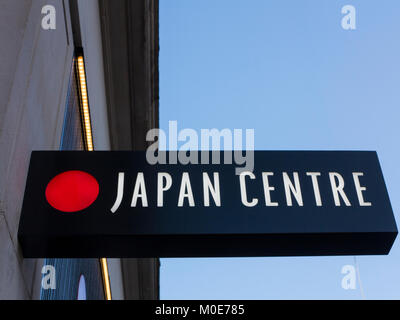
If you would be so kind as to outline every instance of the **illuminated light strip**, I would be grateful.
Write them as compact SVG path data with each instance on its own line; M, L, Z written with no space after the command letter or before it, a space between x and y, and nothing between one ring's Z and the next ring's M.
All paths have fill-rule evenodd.
M107 259L106 258L102 258L100 259L103 275L104 284L105 290L105 296L106 300L112 300L111 290L109 276L107 261Z
M85 137L86 146L88 151L93 151L94 149L93 143L92 132L91 122L89 108L87 88L87 83L86 79L84 61L83 56L79 56L77 59L77 63L79 83L81 98L81 107Z
M85 135L86 148L89 152L94 150L92 131L88 98L87 88L87 84L85 72L85 68L83 56L78 56L77 61L77 65L79 85L80 90L81 104L81 108L83 128ZM105 293L105 300L112 300L111 289L109 275L107 260L106 258L100 258L100 262L102 271L103 281Z

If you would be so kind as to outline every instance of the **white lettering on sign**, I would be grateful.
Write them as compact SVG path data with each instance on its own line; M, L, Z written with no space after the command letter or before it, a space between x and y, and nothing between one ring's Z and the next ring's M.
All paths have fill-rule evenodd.
M185 198L187 198L189 203L190 208L195 206L193 194L190 181L189 174L188 172L184 172L182 176L182 178L180 190L179 194L178 207L182 207L184 203Z
M139 172L137 176L131 204L131 207L135 207L137 203L138 198L141 198L143 207L147 207L148 205L146 189L145 185L144 176L142 172Z
M359 177L364 175L363 174L362 172L353 172L353 177L356 190L358 199L360 204L360 206L371 206L371 203L369 202L365 202L363 197L362 192L366 190L366 187L362 187L360 184Z
M158 173L158 180L157 187L158 185L157 198L157 206L159 207L163 207L163 192L169 190L172 184L172 176L167 173ZM165 177L166 182L165 186L164 184L164 179Z
M268 206L276 206L280 205L276 202L272 202L271 200L271 196L270 192L275 190L275 188L269 185L269 181L268 178L269 176L273 176L275 174L272 172L263 172L262 174L263 180L263 184L265 201L265 205Z
M114 214L119 207L122 201L123 196L124 184L124 173L122 172L118 174L118 180L117 195L116 200L111 210L112 214L113 212Z
M332 196L331 199L322 200L320 189L319 180L324 174L320 172L307 172L302 175L295 171L293 172L283 172L279 174L272 172L261 172L262 186L262 193L264 196L264 202L266 207L278 207L280 204L276 201L272 201L273 196L276 200L276 195L280 190L271 184L270 178L281 179L283 187L283 191L286 201L286 206L304 206L304 190L302 190L302 184L307 183L312 184L308 190L312 189L314 201L305 205L313 205L321 207L328 202L333 202L335 206L340 207L343 203L347 206L352 206L345 192L345 181L342 175L336 172L328 172L325 176L329 176L329 189ZM187 204L191 207L198 205L209 207L213 205L218 207L222 206L221 191L223 187L223 181L220 181L220 174L217 172L210 173L202 172L202 196L196 197L193 191L191 178L189 172L183 172L180 181L177 182L179 187L179 193L176 202L177 207L182 207ZM254 173L249 171L241 172L238 178L240 193L240 202L246 207L253 207L259 205L259 199L248 192L249 185L259 178ZM130 207L148 207L149 203L146 185L146 178L143 172L138 172L133 186L133 190ZM172 176L166 172L157 172L157 195L156 199L157 207L164 207L165 203L164 199L174 183ZM368 189L361 185L360 178L364 176L364 172L352 172L353 182L352 186L358 199L358 206L372 206L372 203L366 200L363 193ZM113 214L118 210L124 198L125 172L119 172L117 180L117 190L114 204L110 210ZM347 193L351 186L347 186ZM304 181L300 179L309 179Z
M213 179L214 183L212 184L210 179L207 173L203 172L203 186L204 204L205 208L210 206L210 199L209 195L211 194L213 198L215 205L219 207L221 204L220 188L219 179L219 173L214 171L213 175Z
M246 186L246 182L245 181L247 175L248 177L249 175L250 179L255 179L255 175L251 172L242 172L240 175L240 186L241 196L241 200L244 205L248 207L252 207L258 204L258 199L254 198L249 202L247 196Z
M319 172L307 172L306 175L311 177L312 181L313 189L315 197L316 205L317 206L322 206L321 196L320 194L318 182L318 178L316 178L322 174Z
M339 194L340 196L346 205L347 206L351 206L351 204L348 199L343 189L344 189L344 185L345 185L343 177L338 173L334 172L330 172L329 175L333 195L336 207L341 205ZM335 182L338 181L338 184Z
M283 178L285 190L286 200L288 206L293 206L292 201L291 194L293 194L299 206L303 206L303 202L302 197L300 186L299 177L297 172L294 172L293 175L295 183L294 186L290 179L287 173L283 171Z

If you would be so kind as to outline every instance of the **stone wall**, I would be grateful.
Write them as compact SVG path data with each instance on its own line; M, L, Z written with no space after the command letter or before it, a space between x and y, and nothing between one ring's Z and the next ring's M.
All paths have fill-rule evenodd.
M67 92L74 51L74 41L68 0L1 0L0 5L0 191L0 299L38 299L40 295L41 269L44 260L23 259L17 239L18 226L31 150L58 150L60 144ZM95 149L100 150L109 150L110 146L104 82L101 34L98 0L78 0L82 41L86 59L86 67ZM109 260L111 284L114 298L123 299L123 289L120 260ZM56 9L56 30L44 30L41 26L42 15L41 10L44 5L53 5Z
M66 93L73 55L73 47L70 40L70 27L65 24L63 2L55 0L2 0L0 6L0 83L0 251L0 299L34 299L39 298L42 261L23 259L17 240L17 232L31 150L55 150L59 147L64 110ZM41 8L47 4L55 5L57 15L56 30L43 30L41 26Z

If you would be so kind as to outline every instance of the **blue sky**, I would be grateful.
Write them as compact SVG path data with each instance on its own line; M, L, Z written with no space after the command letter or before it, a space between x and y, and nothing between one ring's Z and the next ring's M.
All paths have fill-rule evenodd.
M400 2L396 0L350 0L346 1L324 0L160 0L160 127L167 131L169 120L177 120L179 128L255 129L255 150L377 150L396 219L400 222L400 171L398 167L400 160L399 144L400 130L400 43L398 36L400 29ZM362 299L359 280L356 290L344 290L341 286L342 277L341 270L344 265L355 265L354 257L276 257L270 258L161 259L161 299ZM364 295L366 299L400 299L400 248L397 240L389 256L362 256L357 258ZM356 8L356 30L344 30L341 26L341 7L349 4Z

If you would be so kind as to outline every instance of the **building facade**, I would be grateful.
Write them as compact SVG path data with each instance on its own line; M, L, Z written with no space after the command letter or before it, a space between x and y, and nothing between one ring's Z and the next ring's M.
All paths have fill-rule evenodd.
M78 299L153 299L159 299L159 259L52 259L23 259L17 237L19 220L31 150L144 150L147 145L145 139L147 130L158 127L158 0L1 0L0 5L0 60L0 294L0 299ZM55 271L55 288L43 287L42 282L48 271L44 266L53 266ZM79 59L83 60L85 89L83 94L78 64ZM90 115L90 127L85 120L85 111ZM87 101L88 111L84 108Z

